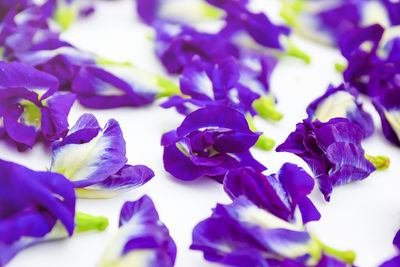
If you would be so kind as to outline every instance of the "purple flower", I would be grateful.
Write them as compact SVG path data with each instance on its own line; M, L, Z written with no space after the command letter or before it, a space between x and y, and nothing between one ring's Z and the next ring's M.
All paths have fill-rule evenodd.
M151 179L154 175L153 171L144 165L138 165L134 166L126 164L127 160L125 155L126 151L126 145L118 122L111 118L102 130L93 114L85 114L80 117L76 123L70 130L67 136L60 141L53 144L53 150L52 161L50 170L56 172L62 173L65 177L72 181L77 191L78 197L91 198L103 198L112 197L118 193L132 188L141 186Z
M1 160L0 161L0 266L4 266L9 261L21 250L42 241L53 238L49 234L60 227L66 236L70 235L74 232L75 195L72 184L60 174L49 172L37 172L17 164Z
M198 55L206 61L213 62L225 57L238 55L237 47L231 44L228 39L222 37L217 34L199 32L189 26L183 25L176 25L168 23L158 23L154 25L156 31L155 46L155 52L161 62L169 73L181 73L185 66L187 64L191 61L194 55Z
M364 131L364 138L371 136L374 130L374 127L371 115L363 110L362 105L357 99L358 95L358 91L354 88L350 87L346 84L342 84L336 88L330 85L324 95L323 95L312 102L307 108L308 117L312 120L318 120L322 122L327 122L331 119L336 117L345 118L361 127Z
M27 51L44 42L51 41L53 42L59 39L59 33L49 29L48 20L52 13L51 9L53 4L51 1L47 1L41 5L30 3L25 6L18 5L8 13L6 17L1 21L0 28L0 44L4 49L3 57L9 60L15 60L15 53Z
M305 172L302 168L290 163L285 163L282 167L277 175L273 175L267 176L248 167L231 170L227 173L224 179L224 188L227 193L233 200L241 196L245 196L260 208L264 209L276 216L286 221L296 223L295 211L298 206L303 217L301 221L305 224L310 221L319 220L320 215L307 195L311 192L314 186L314 181L312 177Z
M385 136L389 141L398 146L400 146L400 72L391 78L394 79L391 81L395 88L381 90L381 92L373 98L373 103L380 116L382 125L382 129Z
M148 73L129 65L117 64L98 64L81 67L73 81L72 86L72 91L77 94L77 98L82 105L93 108L102 109L119 107L124 106L141 106L153 103L156 98L164 96L168 96L175 93L179 93L179 89L175 84L164 78L158 75Z
M303 266L302 264L309 266L325 266L316 264L320 261L326 260L323 252L327 252L326 246L304 229L303 224L293 224L281 219L258 207L250 201L245 196L240 196L234 200L232 204L226 205L218 204L214 210L212 215L195 226L192 236L193 238L191 249L203 251L205 259L214 262L231 266L243 267L248 266ZM354 253L350 251L344 252L334 251L336 256L349 262L353 262L355 257Z
M251 54L247 53L243 57L240 62L231 57L224 58L214 63L208 62L196 55L185 67L180 78L180 87L181 91L184 96L173 96L160 106L166 108L175 107L179 113L186 115L200 107L225 105L236 109L244 114L254 115L258 114L266 119L279 120L283 116L273 108L275 103L272 96L272 101L267 101L271 96L267 94L269 90L269 80L270 74L276 63L276 59L272 57Z
M99 267L114 266L133 266L139 264L144 267L150 267L154 266L165 267L173 267L176 256L176 246L173 240L170 236L167 228L160 220L155 207L150 197L145 195L138 200L133 202L125 202L121 210L119 222L119 230L109 244L104 252Z
M245 86L239 83L240 74L238 65L234 58L230 57L221 60L214 64L205 61L196 55L185 67L180 78L180 91L186 96L174 96L161 105L166 108L175 106L179 112L186 115L193 111L195 107L203 107L211 105L224 105L229 106L238 110L245 114L249 112L254 114L255 112L252 106L252 102L261 96L253 92Z
M75 94L65 94L55 93L58 87L58 82L56 78L46 73L37 70L27 65L16 63L10 63L0 62L0 118L3 122L4 131L12 140L16 142L20 150L32 147L39 135L49 141L54 141L65 136L68 131L68 123L67 118L75 98Z
M15 54L15 56L18 61L25 63L57 77L59 81L61 90L62 89L70 90L71 84L81 67L82 66L95 64L95 55L84 51L82 51L65 42L59 41L47 41L27 51Z
M377 55L377 51L379 48L379 44L384 31L384 29L379 25L373 25L368 27L351 31L342 38L339 45L343 56L347 59L348 65L343 74L345 82L358 89L362 93L371 95L379 89L375 87L386 78L381 76L385 74L384 68L386 68L383 60Z
M385 0L381 1L348 1L338 0L336 1L327 0L323 1L311 1L299 4L300 1L294 1L294 4L286 3L280 15L300 34L318 42L338 46L342 38L352 31L356 31L365 26L370 26L374 24L379 24L383 27L387 28L394 24L396 18L395 4L389 3Z
M247 37L242 35L244 33L251 37L255 42L262 46L275 49L284 49L279 39L284 35L288 35L290 31L288 27L274 25L264 13L257 13L251 12L247 6L248 1L211 0L207 0L207 2L226 11L226 27L220 32L227 38L234 39L234 42L241 42L240 39Z
M247 166L252 167L258 171L262 171L266 169L263 165L256 161L252 156L249 150L256 142L259 137L259 133L255 133L251 131L245 118L241 113L231 108L223 106L209 106L196 110L188 115L177 129L164 134L161 141L162 146L164 146L164 153L163 157L165 169L175 177L179 179L189 181L205 175L221 181L226 172L231 169Z
M300 157L307 163L317 179L319 187L328 202L332 191L332 186L336 186L364 179L370 175L375 169L374 165L366 159L364 150L361 146L361 141L363 138L363 131L360 127L344 118L335 118L325 123L318 121L313 122L309 119L302 120L304 121L296 125L296 130L290 134L284 143L277 147L276 151L293 153Z

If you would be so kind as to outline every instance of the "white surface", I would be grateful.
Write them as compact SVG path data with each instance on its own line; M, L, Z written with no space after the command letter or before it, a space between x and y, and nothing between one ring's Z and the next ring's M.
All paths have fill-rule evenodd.
M83 112L93 112L103 126L109 118L115 118L120 122L127 144L127 155L130 164L145 164L153 169L156 175L149 183L138 189L108 200L78 200L77 209L95 215L103 215L109 218L110 226L105 232L80 234L71 239L39 245L22 251L10 262L9 267L43 267L47 266L68 267L85 267L96 266L107 243L117 228L119 212L124 201L137 199L145 193L151 196L163 221L167 226L178 247L176 267L195 267L220 266L203 260L201 252L189 250L192 229L197 223L211 214L211 209L218 203L229 203L229 199L223 191L221 186L210 179L203 178L193 182L181 182L173 178L164 171L162 160L162 148L159 143L163 132L177 127L183 118L173 110L163 110L155 105L143 108L123 108L107 110L89 110L75 103L69 118L71 126ZM371 111L375 119L376 131L374 135L363 143L367 153L374 155L385 154L391 158L392 164L389 170L374 173L364 181L335 188L330 203L325 203L317 189L312 194L312 199L322 215L322 220L309 224L309 229L328 245L341 250L353 249L357 254L356 266L376 266L381 262L395 255L395 250L392 245L394 234L400 226L399 161L400 157L399 150L385 140L380 130L379 119L370 104L366 109ZM153 54L153 44L145 37L152 30L136 20L132 0L99 2L95 16L75 23L65 34L65 38L78 46L113 60L129 61L147 70L163 74L163 69ZM334 71L334 63L341 59L337 50L320 46L296 37L295 42L312 56L312 65L307 65L295 59L287 58L281 60L272 77L272 90L279 100L278 108L285 114L284 119L278 123L270 123L257 119L256 124L268 136L274 138L279 145L305 116L305 108L311 101L324 92L330 82L338 84L341 76ZM31 151L20 153L0 142L0 158L17 162L37 170L44 170L50 166L50 154L43 146L38 145ZM289 161L309 169L298 157L287 153L265 152L254 150L255 157L269 168L267 173L276 172L284 162ZM276 1L269 0L271 10L276 11ZM267 2L260 0L260 7Z

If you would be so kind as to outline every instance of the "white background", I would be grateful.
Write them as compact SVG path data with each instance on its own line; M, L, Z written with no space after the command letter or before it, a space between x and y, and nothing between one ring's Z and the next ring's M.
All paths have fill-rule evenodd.
M70 125L74 124L78 117L85 112L93 112L103 126L109 118L116 118L121 125L127 145L127 155L130 164L144 164L152 168L157 175L143 187L108 200L77 200L77 210L95 215L103 215L109 218L110 225L106 231L80 234L66 240L37 245L20 253L10 262L9 267L35 266L81 267L96 266L108 241L117 229L119 212L123 202L135 200L145 194L151 195L162 220L167 226L178 247L176 267L195 267L218 266L204 260L201 252L189 250L192 229L197 223L211 214L211 209L218 203L229 203L229 199L223 191L221 185L207 178L202 178L192 182L182 182L175 179L165 172L163 168L160 138L163 132L177 127L183 118L173 110L164 110L155 105L142 108L122 108L107 110L91 110L84 108L77 103L73 108L69 117ZM319 222L309 223L309 230L316 234L323 242L337 249L345 250L352 249L357 253L356 266L375 266L397 254L391 242L400 224L400 212L399 149L384 139L378 117L368 102L365 108L373 114L376 128L374 135L363 143L366 152L372 155L383 154L391 158L392 164L388 170L374 173L364 181L335 188L330 203L325 203L317 188L312 194L312 199L323 216ZM145 37L153 31L138 21L132 0L98 2L96 13L91 17L77 22L64 34L64 38L81 48L94 52L106 58L117 61L129 61L142 68L156 73L165 74L162 67L153 53L153 44ZM285 116L278 124L257 119L256 124L266 135L275 139L278 144L282 143L294 128L296 123L306 117L305 109L310 102L325 91L329 83L340 84L341 77L334 69L334 63L342 60L337 50L312 43L299 37L293 37L294 42L313 57L311 65L307 65L297 59L283 58L274 72L272 78L272 90L279 100L278 107ZM17 162L36 170L44 170L50 166L50 152L39 143L31 151L20 153L0 141L0 158ZM306 165L297 157L288 153L266 152L254 149L255 157L269 168L266 173L275 173L284 162L290 161L304 167L309 171ZM255 1L254 7L264 9L276 20L278 12L278 1L270 0Z

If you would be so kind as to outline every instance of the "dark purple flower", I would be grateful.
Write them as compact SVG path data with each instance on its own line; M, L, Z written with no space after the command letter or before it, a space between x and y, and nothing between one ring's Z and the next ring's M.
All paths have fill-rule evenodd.
M61 89L70 90L72 82L82 66L95 64L95 55L78 49L67 43L63 42L58 42L48 41L25 52L16 53L15 57L19 61L32 66L40 70L53 75L58 78Z
M0 161L0 266L4 266L9 261L21 250L42 241L52 238L49 234L51 233L53 229L61 227L61 233L66 232L66 236L70 235L74 232L75 195L72 183L66 179L60 174L49 172L37 172L17 164L1 160Z
M332 187L364 179L370 175L375 169L374 165L366 159L364 150L361 146L361 141L363 138L363 131L360 127L344 118L335 118L325 123L318 121L313 122L309 119L302 120L304 121L296 125L296 130L290 134L284 143L277 147L276 151L293 153L300 157L307 163L317 179L320 190L324 195L326 200L329 201L332 191Z
M73 81L72 86L72 91L77 94L77 98L82 105L93 108L102 109L119 107L124 106L141 106L153 103L156 98L179 93L179 88L172 82L158 75L148 73L130 65L114 64L96 64L98 65L85 66L81 67Z
M382 125L382 129L385 136L389 141L398 146L400 146L400 72L393 77L392 85L396 87L384 90L381 90L381 92L373 98L373 103L380 116Z
M249 112L253 114L255 113L251 103L261 96L245 86L239 83L240 74L238 65L234 58L230 57L221 60L214 64L205 61L196 55L185 67L180 78L180 89L184 97L176 96L166 101L162 106L168 108L173 106L177 108L178 112L182 113L186 115L193 111L195 107L203 107L211 105L224 105L229 106L238 110L245 114Z
M4 50L3 57L9 60L15 60L15 53L27 51L37 45L43 42L58 40L59 38L59 33L52 30L51 31L48 23L48 19L51 15L52 4L49 0L42 4L44 5L38 5L31 3L22 8L21 7L11 10L4 19L0 22L0 46L2 46Z
M396 15L395 4L383 2L390 2L390 0L377 1L339 0L334 1L328 0L310 1L300 4L284 4L284 8L281 13L282 17L302 35L318 42L336 46L341 42L342 38L350 32L360 30L361 27L367 27L375 24L379 24L383 27L387 28L394 24L396 20Z
M171 237L167 228L160 220L156 209L150 197L145 195L138 200L133 202L125 202L121 210L119 222L119 230L114 237L104 252L99 267L114 266L131 266L139 264L144 267L151 267L155 266L164 267L170 267L174 266L176 255L176 245Z
M348 65L343 74L344 80L363 94L372 95L379 90L380 85L385 79L386 68L384 61L377 55L377 51L379 48L379 44L384 31L384 29L379 25L373 25L368 27L351 31L342 38L339 45L343 56L347 59Z
M260 208L264 209L276 216L286 221L295 223L299 218L294 217L297 206L302 214L302 219L299 223L303 222L304 224L310 221L319 220L320 215L307 195L311 192L314 186L314 181L312 177L305 172L302 168L290 163L285 163L282 167L277 175L273 175L267 176L248 167L228 171L224 179L224 188L226 192L233 200L241 196L245 196Z
M0 62L0 118L2 118L4 126L4 130L11 139L16 142L20 149L31 148L34 144L39 134L49 141L54 141L65 136L68 131L68 123L67 118L70 110L75 99L75 95L55 93L58 88L58 82L56 78L46 73L37 70L27 65L16 63L10 63Z
M226 12L226 26L220 33L229 39L234 39L234 43L239 42L240 44L240 39L243 38L243 33L247 34L257 43L262 46L275 49L284 49L280 41L280 37L284 35L289 35L290 29L284 26L280 26L274 25L264 13L254 13L247 8L248 1L213 0L207 0L207 2L222 9Z
M244 196L239 196L229 205L225 205L217 204L210 218L205 219L195 226L192 235L192 242L191 249L203 251L205 259L214 262L231 266L243 267L252 266L260 266L264 267L271 266L303 266L302 264L309 266L327 266L325 265L317 265L317 262L325 260L324 254L326 246L305 230L303 224L292 224L273 215L263 209L258 207ZM344 252L335 251L335 256L352 263L355 257L354 253L350 251Z
M252 156L249 150L256 142L259 137L259 133L255 133L250 130L247 122L243 114L231 108L223 106L210 106L196 110L189 114L178 128L163 135L161 143L164 147L164 153L163 157L165 169L175 177L182 180L193 180L205 175L221 180L227 171L235 168L247 166L252 167L258 171L262 171L266 169L263 165L256 161Z
M322 122L328 122L330 119L338 117L345 118L361 127L364 131L364 138L371 136L374 130L374 124L371 115L363 110L362 105L357 99L358 97L358 91L354 88L351 87L346 84L342 84L338 87L334 87L330 85L324 95L323 95L312 102L307 108L308 117L312 120L318 120Z
M122 191L141 186L151 179L154 175L153 171L144 165L139 165L133 166L127 164L125 141L118 122L111 118L102 130L93 114L85 114L80 117L76 123L70 130L67 136L60 141L53 144L53 149L52 162L50 170L56 172L62 173L65 177L72 181L77 191L77 196L85 198L106 198L111 197Z
M269 56L256 55L247 51L239 61L232 57L227 57L212 63L208 62L196 55L192 59L185 67L180 78L180 89L184 96L175 96L170 98L160 106L166 108L175 107L179 113L186 115L200 107L225 105L234 108L246 115L248 113L253 116L258 114L265 119L279 120L283 116L273 108L275 103L273 96L268 95L270 74L276 63L276 59ZM268 100L272 97L271 101Z
M225 57L238 55L237 47L231 44L228 39L221 37L217 34L200 32L186 25L178 25L167 23L158 23L154 25L156 31L155 46L155 52L161 62L169 73L180 73L184 69L185 65L191 61L194 55L198 55L206 61L213 62Z

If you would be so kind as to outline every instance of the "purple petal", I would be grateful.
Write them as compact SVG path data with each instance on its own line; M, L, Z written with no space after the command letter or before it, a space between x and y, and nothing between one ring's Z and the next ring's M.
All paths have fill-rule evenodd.
M51 170L56 172L60 172L73 182L76 187L81 188L95 184L103 181L108 177L118 172L125 164L127 160L125 156L126 151L124 139L119 125L117 121L110 119L104 129L89 141L81 144L70 143L60 143L61 145L53 147ZM73 131L76 135L73 139L75 142L78 138L78 132L81 135L82 131ZM83 132L85 134L82 138L87 138L87 132ZM84 122L83 118L80 123Z
M162 266L171 267L174 265L176 254L176 245L170 236L167 228L160 220L152 200L148 196L144 195L141 199L133 202L125 202L121 210L120 221L120 230L103 254L101 265L106 265L118 262L122 264L130 265L136 263L140 260L143 266Z
M67 118L71 108L75 100L76 96L73 94L62 94L56 93L51 97L47 100L46 107L41 110L42 114L42 119L41 123L42 129L42 133L45 138L50 141L54 141L66 136L68 132L68 126L69 126Z

